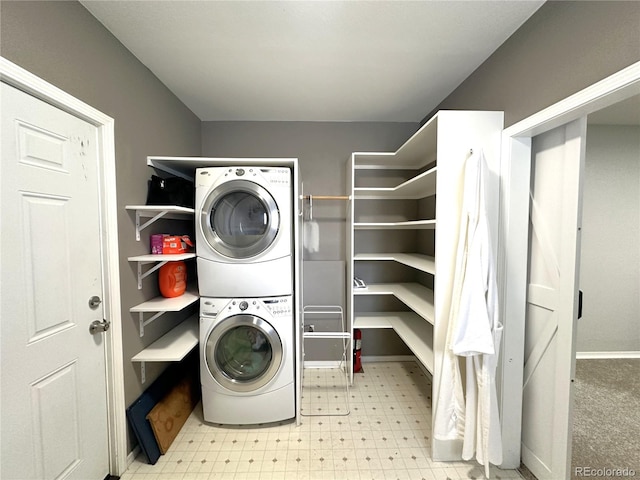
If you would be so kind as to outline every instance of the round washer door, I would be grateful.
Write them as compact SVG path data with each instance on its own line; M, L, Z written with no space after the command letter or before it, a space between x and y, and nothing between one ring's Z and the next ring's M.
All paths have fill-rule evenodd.
M266 189L260 185L246 180L233 180L213 189L204 202L200 222L204 237L211 248L225 256L237 259L245 259L258 255L267 249L275 239L279 229L280 217L276 202Z
M214 327L206 340L205 349L205 362L210 373L219 384L232 391L239 392L250 392L258 389L269 383L279 371L282 362L283 350L281 341L277 333L269 323L263 319L254 315L240 314L229 317Z

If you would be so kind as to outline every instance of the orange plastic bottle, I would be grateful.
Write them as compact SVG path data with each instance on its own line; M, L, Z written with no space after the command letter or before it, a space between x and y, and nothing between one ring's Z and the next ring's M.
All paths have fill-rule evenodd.
M168 262L159 269L159 286L161 295L168 298L178 297L186 291L187 277L186 266L183 261L178 261L176 262Z

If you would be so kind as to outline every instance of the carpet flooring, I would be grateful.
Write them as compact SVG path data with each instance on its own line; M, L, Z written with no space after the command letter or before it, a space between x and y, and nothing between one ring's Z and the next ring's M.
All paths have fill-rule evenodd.
M595 478L616 478L630 476L630 470L640 477L640 359L577 359L576 370L573 436L572 479L588 477Z

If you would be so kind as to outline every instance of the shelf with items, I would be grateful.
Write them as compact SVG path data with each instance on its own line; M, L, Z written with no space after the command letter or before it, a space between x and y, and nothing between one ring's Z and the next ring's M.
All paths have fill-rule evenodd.
M179 219L186 220L194 217L195 211L193 208L167 205L166 206L152 205L130 205L125 207L128 210L135 211L136 217L136 240L140 241L140 232L155 222L161 219ZM143 218L150 218L145 223L141 223Z
M131 362L141 362L141 377L142 383L145 383L145 362L178 362L182 360L198 345L199 339L199 332L198 315L193 315L183 321L164 335L133 357L132 356Z
M144 327L146 326L167 312L177 312L182 310L198 301L199 297L196 291L188 290L185 293L177 297L167 298L160 296L156 297L130 308L130 312L139 314L139 323L140 337L144 337ZM146 320L144 318L144 313L153 313L155 314Z
M173 261L181 261L195 258L195 253L186 253L182 254L148 254L128 257L128 261L133 262L137 262L137 281L138 289L142 289L142 280L158 270L164 265ZM142 265L156 263L154 266L145 272L143 272Z

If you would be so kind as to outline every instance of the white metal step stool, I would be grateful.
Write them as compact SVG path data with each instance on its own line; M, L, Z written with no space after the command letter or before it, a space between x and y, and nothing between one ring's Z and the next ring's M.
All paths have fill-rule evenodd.
M301 413L302 416L345 416L350 414L350 407L349 398L350 394L349 387L350 379L347 355L351 352L352 346L352 335L346 328L344 314L342 306L310 305L303 307L302 320L304 326L302 348L303 365L305 355L304 350L305 340L328 339L335 339L342 340L342 354L339 367L344 372L345 382L345 388L346 410L338 413L332 413L328 411L320 413ZM340 325L341 331L307 331L308 326L312 321L316 323L321 322L331 321ZM303 378L305 369L303 368Z

